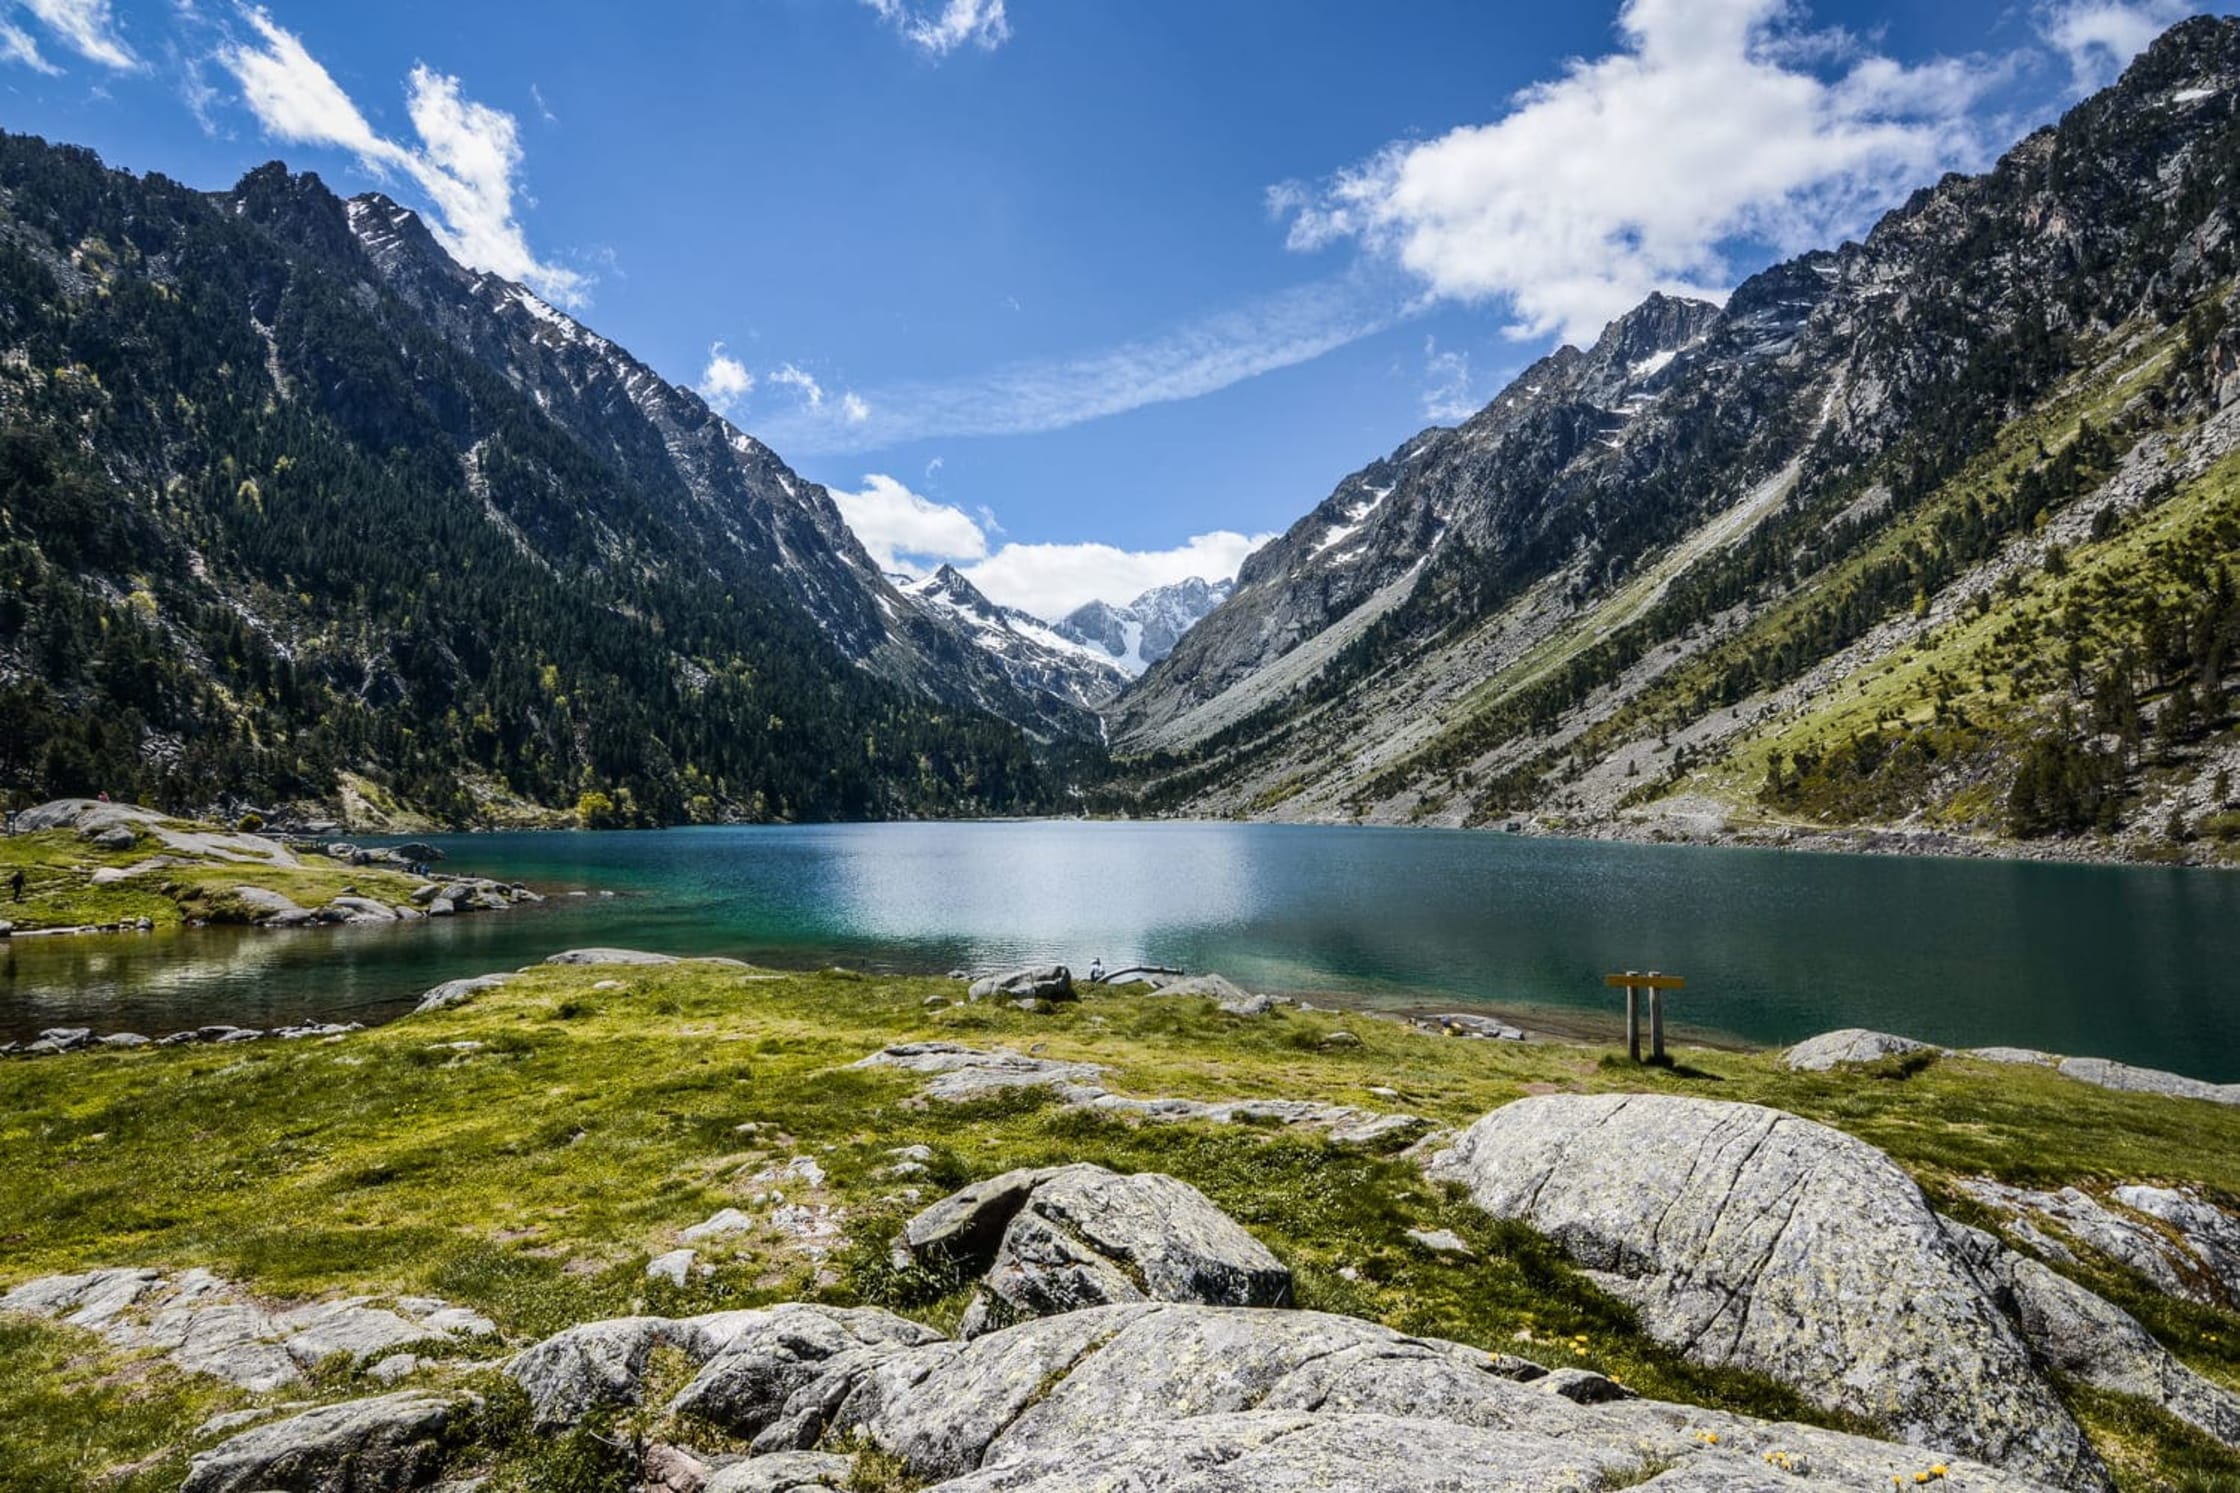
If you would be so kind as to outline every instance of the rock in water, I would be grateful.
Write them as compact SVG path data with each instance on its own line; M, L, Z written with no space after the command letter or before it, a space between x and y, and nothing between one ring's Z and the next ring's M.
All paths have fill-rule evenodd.
M1855 1028L1832 1031L1807 1039L1788 1050L1782 1057L1783 1065L1794 1071L1824 1072L1841 1065L1861 1064L1918 1051L1930 1050L1930 1044L1896 1035Z
M976 1001L990 999L1005 1000L1028 999L1053 1000L1069 1000L1077 998L1068 967L1054 964L1022 968L991 975L974 981L968 990L969 999Z
M1011 1172L962 1190L916 1216L894 1244L898 1265L964 1266L985 1271L979 1293L967 1311L959 1333L968 1338L1015 1321L1106 1305L1150 1300L1236 1306L1282 1306L1291 1300L1291 1272L1260 1243L1191 1186L1163 1173L1120 1175L1094 1165Z
M441 1469L450 1439L479 1402L471 1397L449 1398L409 1392L328 1406L257 1427L194 1456L181 1493L251 1493L255 1490L286 1489L293 1493L396 1493L427 1486Z
M1432 1167L1433 1176L1465 1183L1476 1203L1495 1217L1524 1220L1555 1241L1595 1282L1634 1305L1647 1332L1704 1363L1755 1370L1789 1383L1821 1405L1862 1416L1907 1440L1939 1445L2072 1488L2104 1485L2106 1473L2074 1420L2034 1367L2029 1348L1956 1250L1916 1184L1880 1151L1846 1134L1760 1106L1666 1096L1552 1095L1519 1100L1479 1120Z

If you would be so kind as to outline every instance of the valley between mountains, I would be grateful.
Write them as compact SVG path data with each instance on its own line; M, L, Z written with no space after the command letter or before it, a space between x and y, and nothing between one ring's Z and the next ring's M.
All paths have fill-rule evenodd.
M1927 185L1859 242L1807 254L1747 279L1722 306L1657 294L1582 348L1559 348L1458 427L1429 429L1352 475L1227 582L1195 581L1045 619L994 603L959 572L884 574L821 489L700 400L519 286L453 262L411 211L270 166L217 194L105 169L89 152L13 136L0 149L0 584L0 774L34 800L106 791L180 812L225 809L378 828L575 823L599 826L1057 813L1216 816L2219 861L2240 850L2235 652L2240 640L2240 328L2232 316L2240 258L2240 22L2200 17L2171 29L2112 86L2013 147L1989 173Z

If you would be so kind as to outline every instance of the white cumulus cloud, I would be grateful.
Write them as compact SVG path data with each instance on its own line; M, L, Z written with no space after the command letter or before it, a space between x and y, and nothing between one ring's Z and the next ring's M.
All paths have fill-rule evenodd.
M741 361L727 352L722 341L711 343L707 363L700 379L699 390L710 405L720 410L728 410L752 391L757 383L755 377Z
M1215 581L1232 578L1250 554L1276 536L1269 534L1251 536L1223 530L1188 537L1181 545L1159 550L1128 550L1105 543L1007 543L985 560L960 568L990 598L1052 621L1095 599L1125 603L1146 590L1195 577Z
M890 571L926 568L943 562L979 560L988 554L986 536L972 518L956 508L931 501L891 476L867 473L861 492L831 491L831 497L854 533L881 568Z
M436 214L431 227L446 249L462 262L526 284L559 305L579 306L589 290L586 276L536 256L515 213L516 180L524 157L512 115L465 98L458 79L417 65L406 82L406 106L419 142L412 148L381 135L342 88L293 33L279 26L264 9L251 7L241 13L257 39L228 41L216 58L238 83L245 103L269 136L283 141L335 147L352 153L366 169L386 178L400 174L417 184Z
M866 4L908 41L930 57L940 58L967 44L992 51L1011 37L1005 0L947 0L931 12L906 0L863 0Z
M833 502L876 563L889 572L926 573L943 563L953 564L992 600L1055 622L1092 599L1124 603L1148 589L1195 577L1213 581L1232 578L1250 553L1276 536L1218 531L1194 536L1168 549L1130 550L1106 543L1007 543L994 547L988 536L1002 532L987 507L973 515L921 495L890 475L866 474L861 492L831 491Z
M23 5L52 33L82 57L118 71L136 71L142 64L123 40L112 11L110 0L22 0ZM15 42L23 34L19 31L5 40L7 54L21 60Z
M2068 0L2042 8L2037 16L2042 34L2067 59L2075 88L2081 93L2106 85L2162 31L2200 8L2184 0Z
M1424 141L1400 142L1319 184L1282 183L1267 198L1301 252L1347 239L1406 269L1432 297L1506 305L1513 335L1583 341L1654 289L1717 298L1732 275L1727 251L1741 241L1792 252L1841 237L1941 170L1980 163L1985 150L1968 114L1998 73L1988 65L1942 60L1909 67L1868 51L1846 33L1804 30L1794 0L1628 0L1619 14L1619 49L1517 94L1502 117Z

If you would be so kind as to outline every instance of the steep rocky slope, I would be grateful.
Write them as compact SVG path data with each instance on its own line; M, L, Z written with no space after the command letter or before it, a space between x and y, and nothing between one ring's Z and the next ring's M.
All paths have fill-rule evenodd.
M977 647L994 659L1021 694L1052 697L1089 710L1111 699L1126 685L1129 676L1103 652L1019 609L999 606L950 565L944 564L929 577L902 585L903 596L939 620L964 632Z
M86 151L0 138L0 702L13 726L0 744L0 780L41 795L107 789L179 806L242 797L412 808L457 822L536 805L628 822L703 817L857 816L1032 808L1054 792L1027 739L1095 735L1095 721L1073 704L1022 690L960 630L906 603L853 539L827 496L698 400L518 287L454 263L413 215L376 196L344 204L314 178L266 166L219 195L108 170Z
M1245 568L1236 593L1110 711L1116 745L1133 758L1132 802L1159 810L1474 824L1520 814L1538 825L1657 833L1872 824L2024 838L2097 833L2161 855L2179 837L2230 835L2232 652L2240 627L2229 575L2240 523L2233 463L2240 338L2230 327L2240 175L2240 22L2201 18L2173 28L2112 88L2021 143L1984 177L1949 177L1891 214L1864 240L1755 275L1717 309L1658 296L1613 324L1593 349L1555 352L1459 429L1428 431L1357 475Z

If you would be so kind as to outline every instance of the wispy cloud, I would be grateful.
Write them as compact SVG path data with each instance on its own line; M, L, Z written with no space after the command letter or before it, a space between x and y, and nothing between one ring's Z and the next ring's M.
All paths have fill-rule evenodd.
M756 433L785 449L812 453L876 449L918 439L1023 434L1060 429L1159 403L1197 398L1264 373L1296 365L1396 324L1411 314L1403 290L1375 276L1344 276L1272 295L1174 327L1161 334L1069 358L1023 362L952 380L904 382L867 388L860 419L815 397L761 420Z
M515 209L517 178L524 158L514 116L464 97L459 79L417 64L406 81L406 107L419 141L409 148L378 133L343 89L294 34L279 26L264 9L248 6L241 13L255 40L229 40L216 58L240 85L243 101L269 136L287 142L329 146L350 152L367 170L384 177L402 175L418 185L436 214L433 229L448 251L465 263L529 285L557 304L576 307L585 301L590 283L585 275L540 258L531 250Z
M110 0L22 0L22 4L56 37L84 58L117 71L137 71L143 64L125 42L112 11ZM7 54L21 61L14 44L14 38L8 39Z
M47 60L41 52L35 39L19 26L11 22L0 20L0 62L9 62L27 66L43 74L58 75L62 70Z
M937 10L928 10L910 0L862 0L906 40L928 56L938 59L968 44L991 52L1009 39L1011 33L1006 12L1006 0L945 0Z
M921 495L890 475L866 474L861 492L832 491L833 500L867 551L889 572L924 573L943 563L953 564L993 600L1054 621L1094 599L1125 603L1149 589L1194 577L1211 581L1232 578L1250 553L1274 537L1221 531L1192 536L1169 549L1133 550L1096 542L991 545L990 535L1002 532L984 507L978 517Z
M1436 422L1451 423L1466 419L1487 402L1475 392L1470 355L1464 351L1441 348L1436 337L1426 337L1424 352L1426 384L1423 395L1424 416Z
M1521 92L1493 122L1463 126L1429 141L1401 141L1318 184L1286 182L1269 191L1270 210L1289 224L1288 244L1302 253L1347 240L1416 277L1434 297L1505 306L1513 336L1585 339L1654 289L1717 297L1733 275L1730 253L1741 243L1789 252L1842 237L1942 169L1979 164L1986 150L1970 112L2002 72L1991 64L1944 60L1906 66L1872 52L1848 33L1804 29L1794 0L1628 0L1619 15L1620 49Z

